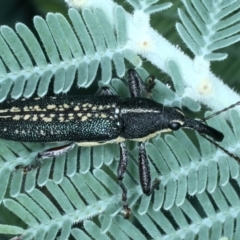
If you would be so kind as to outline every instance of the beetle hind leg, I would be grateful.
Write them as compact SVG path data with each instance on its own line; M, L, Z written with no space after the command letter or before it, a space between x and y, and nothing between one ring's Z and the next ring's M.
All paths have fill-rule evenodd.
M57 157L61 155L65 154L71 150L72 150L75 145L75 143L69 143L67 144L62 146L51 148L37 154L37 155L35 158L34 163L30 164L32 165L25 166L19 165L21 166L16 166L16 169L23 168L25 173L26 173L32 170L33 169L40 167L43 160L47 158L52 158Z
M139 142L139 169L140 181L143 193L149 196L153 193L155 189L159 189L160 180L159 179L155 179L151 184L151 178L149 164L147 154L146 155L145 143L141 142Z
M122 181L127 168L128 156L126 147L124 143L119 143L120 149L120 159L117 171L117 175L119 184L122 190L122 196L123 208L125 216L125 218L128 218L130 214L131 211L128 205L127 200L127 189L123 183Z
M72 150L75 145L76 144L72 142L70 143L69 143L65 145L57 147L51 148L37 154L36 158L37 162L39 159L40 161L44 159L49 158L57 157L61 155L65 154L71 150Z

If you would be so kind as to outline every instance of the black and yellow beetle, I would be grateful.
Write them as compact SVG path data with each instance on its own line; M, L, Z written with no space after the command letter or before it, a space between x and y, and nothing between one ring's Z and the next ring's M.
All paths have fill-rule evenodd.
M62 142L68 144L61 147L47 150L38 154L37 160L57 156L63 154L72 149L75 144L81 146L94 146L103 144L116 143L120 144L120 159L117 174L118 180L123 192L122 199L126 216L130 210L127 203L127 190L122 181L125 172L127 167L127 151L124 142L126 140L139 141L139 170L141 186L143 191L146 195L151 195L160 183L158 179L151 182L148 160L145 148L145 141L163 132L170 131L175 131L181 128L189 128L199 132L202 136L209 136L216 141L222 141L224 136L221 132L199 121L187 118L180 110L165 106L150 99L141 97L141 91L145 90L149 93L154 86L153 80L147 87L143 82L135 70L131 69L128 72L128 80L131 97L127 98L123 98L115 95L107 88L103 88L99 95L89 96L66 96L48 97L5 102L0 104L0 138L24 142Z

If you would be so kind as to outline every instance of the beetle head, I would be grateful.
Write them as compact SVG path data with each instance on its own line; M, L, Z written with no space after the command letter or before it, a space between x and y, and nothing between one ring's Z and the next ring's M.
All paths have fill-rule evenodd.
M180 110L176 109L168 109L164 108L165 114L167 113L168 118L164 118L168 120L166 124L167 124L166 128L173 130L171 131L175 131L181 128L188 128L198 132L200 135L204 136L208 136L212 138L216 141L222 141L224 137L223 133L205 124L201 121L196 120L185 117L183 113Z

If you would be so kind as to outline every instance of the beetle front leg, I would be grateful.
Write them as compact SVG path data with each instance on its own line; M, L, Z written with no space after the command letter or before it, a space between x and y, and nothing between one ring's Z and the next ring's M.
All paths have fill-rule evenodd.
M136 71L136 70L133 69L129 69L128 72L128 80L129 88L131 96L132 97L141 97L141 90L143 90L148 94L150 94L155 85L154 77L152 76L149 77L146 84L143 82L141 78Z
M128 208L127 197L127 190L125 186L122 181L127 168L128 156L126 147L124 143L119 143L120 149L120 159L117 171L117 175L119 184L122 190L122 197L123 207L125 214L125 218L128 218L130 214L131 211L129 207Z
M100 96L110 96L114 95L114 94L110 88L108 87L101 87L96 93L95 95Z
M154 190L159 188L160 179L155 179L152 184L151 182L151 178L149 164L147 154L146 155L145 143L141 142L139 142L139 169L140 181L143 193L149 196L154 192Z

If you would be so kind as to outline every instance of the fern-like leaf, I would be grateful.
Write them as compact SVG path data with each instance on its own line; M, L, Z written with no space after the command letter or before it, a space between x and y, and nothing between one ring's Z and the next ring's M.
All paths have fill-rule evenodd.
M185 14L183 10L179 9L178 11L182 24L177 23L176 27L179 34L183 40L194 54L194 55L199 56L203 56L206 60L211 61L219 61L223 60L227 58L227 53L215 53L214 51L225 47L231 45L236 42L240 41L240 25L236 23L238 22L240 18L239 12L233 13L235 11L239 10L240 6L238 1L228 1L227 5L220 1L207 1L203 0L199 1L195 0L190 1L188 0L182 0L190 17L190 18Z
M35 169L25 175L22 169L14 170L17 165L27 165L33 160L38 152L43 150L44 146L37 144L22 144L9 141L2 141L1 153L2 161L0 176L2 186L1 199L6 208L12 211L28 225L28 230L19 229L17 233L22 234L27 239L36 238L55 239L57 235L63 239L80 234L89 234L94 229L98 232L110 233L115 221L119 221L119 214L122 210L121 191L117 183L116 175L118 164L119 153L116 145L109 145L90 148L75 148L66 156L60 156L54 160L45 160L40 169ZM168 218L162 213L158 216L160 208L173 212L175 208L184 206L187 197L204 194L214 194L220 186L227 186L230 178L239 179L239 167L235 160L230 159L227 155L197 134L200 150L196 147L183 131L177 131L172 135L159 136L146 144L147 153L151 161L150 166L152 178L159 178L161 182L160 188L151 198L143 195L139 183L138 166L137 161L138 150L135 146L129 153L128 171L124 179L124 184L128 187L129 204L133 209L133 215L145 224L146 230L153 224L152 219L161 220L161 226L166 234L175 231ZM240 136L238 130L239 114L235 111L231 111L230 117L233 131L221 117L215 117L208 123L225 133L226 137L223 143L223 147L230 151L236 146ZM157 97L156 101L161 100L161 94L168 90L167 96L163 101L173 104L181 96L166 87L163 88L161 84L157 83L152 96ZM126 92L126 87L119 79L112 80L113 87L121 92ZM71 226L81 221L85 227L84 232L80 233ZM96 216L101 218L102 227L96 226L92 221L86 220ZM189 212L191 220L192 211L196 211L193 206L187 205L186 209L190 208L190 210L183 210L186 216ZM125 220L131 231L127 233L127 237L133 237L131 232L137 228ZM209 232L210 228L198 229L194 236ZM150 236L161 234L156 226L156 230L151 233L147 231ZM37 187L46 187L46 193L41 193ZM143 233L137 230L136 237L143 237ZM139 69L139 73L148 75L143 69ZM146 216L152 211L157 212L152 216ZM196 224L197 219L192 219L192 225ZM176 86L177 92L181 93L181 88ZM176 70L172 75L180 76ZM194 234L191 231L183 234Z
M41 44L28 28L28 27L20 23L16 24L16 34L13 30L6 26L1 27L0 45L1 67L1 82L0 101L5 100L10 93L12 99L17 99L23 96L27 98L31 97L35 92L42 97L48 92L50 81L54 78L53 90L55 94L64 93L68 92L74 82L76 74L78 75L77 86L87 88L95 78L100 65L102 70L102 76L101 80L102 84L106 84L110 82L112 75L112 63L113 61L118 76L122 77L126 70L124 60L125 59L138 66L141 62L140 58L129 49L125 48L127 39L126 33L125 12L119 7L115 10L116 30L110 24L104 12L97 8L94 12L87 9L82 11L82 16L74 9L69 9L69 16L73 25L71 26L63 15L50 13L47 15L46 20L40 17L34 17L34 26L41 40ZM44 45L44 49L40 46Z

